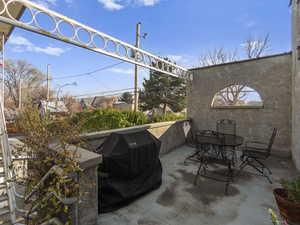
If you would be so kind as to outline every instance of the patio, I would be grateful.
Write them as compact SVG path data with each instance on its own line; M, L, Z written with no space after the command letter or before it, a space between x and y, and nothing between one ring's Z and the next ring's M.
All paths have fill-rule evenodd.
M138 199L130 205L112 213L98 215L98 187L98 167L102 162L102 156L93 152L113 130L83 135L81 139L90 139L85 147L78 149L78 161L83 172L78 177L78 182L85 195L75 203L72 218L75 224L93 225L97 223L103 225L186 225L207 224L214 225L227 224L234 225L247 224L252 225L271 224L270 217L266 211L270 208L277 210L272 191L276 187L280 186L279 182L282 178L287 179L299 176L300 166L300 67L300 41L299 36L300 6L299 1L292 1L292 51L268 56L204 67L187 69L145 51L80 23L65 16L26 0L2 0L0 4L1 8L0 19L3 31L0 56L4 69L5 41L9 37L13 27L17 27L102 54L145 68L172 76L185 78L188 84L187 103L187 115L193 131L200 130L215 130L217 120L224 119L236 120L237 126L237 135L243 136L244 142L251 140L268 140L272 128L278 128L278 132L271 155L267 162L273 173L271 185L264 177L254 175L248 171L256 172L247 167L244 171L230 186L228 195L224 195L224 184L208 179L200 178L197 186L193 184L199 163L191 162L187 165L183 163L185 158L193 152L193 148L182 145L188 137L184 129L187 121L178 121L162 125L147 125L139 127L151 131L162 143L163 182L160 188ZM11 223L15 224L16 210L15 194L7 181L12 180L12 171L11 154L6 135L5 119L2 114L1 137L4 172L1 178L8 206L2 214L10 216ZM241 92L253 93L260 98L240 98L235 105L220 105L220 94L234 86L246 88ZM49 19L44 21L54 25L54 30L43 28L40 17L44 13ZM26 23L19 19L25 8L30 11L31 21ZM64 33L63 24L70 26L72 34L69 38ZM227 168L219 166L212 166L215 171L223 171ZM89 36L85 42L82 32ZM232 94L239 96L239 91ZM101 44L95 41L101 39ZM75 150L74 145L69 148ZM19 85L20 94L22 89Z
M157 190L140 198L130 205L112 213L104 214L99 215L98 224L105 225L185 225L205 224L216 225L225 224L232 225L249 224L254 225L271 224L267 210L270 208L277 210L275 201L272 192L273 188L278 187L280 179L284 178L287 179L297 176L297 171L290 159L280 158L272 156L267 162L273 173L272 180L274 184L270 184L264 177L253 175L248 172L254 172L251 168L247 167L241 176L235 179L234 183L229 186L229 196L224 196L224 183L217 182L209 179L199 178L197 187L193 183L198 164L194 162L189 162L187 166L183 164L185 157L192 153L194 149L187 146L182 146L171 152L162 156L161 159L163 167L163 182L161 187ZM223 170L224 167L214 166L214 170Z

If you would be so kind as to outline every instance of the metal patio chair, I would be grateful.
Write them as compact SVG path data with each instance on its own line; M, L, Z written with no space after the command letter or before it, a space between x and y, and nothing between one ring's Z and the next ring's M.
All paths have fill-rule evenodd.
M272 172L265 164L265 161L270 157L272 148L275 138L277 134L277 130L278 129L274 128L271 137L269 143L265 143L257 141L252 141L246 142L241 158L242 162L240 166L240 170L239 173L247 166L249 166L253 168L263 176L267 178L270 183L272 184L272 182L269 176L270 174L271 176ZM265 170L267 170L268 174L265 173Z
M234 120L224 119L220 119L222 120L218 120L216 125L216 129L218 133L228 134L235 135L236 135L236 122Z
M232 160L224 156L220 157L220 153L223 149L219 147L222 145L222 141L219 136L217 132L204 130L197 132L196 144L198 151L197 155L197 159L199 163L198 169L194 179L194 185L197 185L198 179L199 176L217 181L221 182L225 182L225 194L228 195L228 190L229 184L233 181L233 177ZM227 170L225 174L220 174L215 171L208 170L208 166L211 164L216 164L226 166ZM211 174L218 174L226 177L225 179L217 178Z
M219 134L220 138L223 138L221 137L224 133L225 134L233 135L233 137L236 136L236 121L228 119L222 119L217 121L216 126L217 133ZM227 154L229 153L231 154L234 161L234 162L237 161L237 157L234 147L227 146L225 147L227 151L222 151Z
M201 131L197 131L194 138L195 140L195 152L185 158L184 163L186 166L186 162L190 160L190 161L194 161L199 162L200 157L199 157L201 153L205 152L209 152L211 154L217 154L216 147L217 149L217 145L212 143L218 142L218 136L216 132L215 131L207 130L199 130Z

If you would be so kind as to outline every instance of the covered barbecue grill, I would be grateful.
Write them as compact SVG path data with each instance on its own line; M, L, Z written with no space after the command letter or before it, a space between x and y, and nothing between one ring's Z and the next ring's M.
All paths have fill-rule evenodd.
M99 171L99 207L100 213L109 212L117 209L128 204L136 198L157 188L161 185L162 175L162 168L159 156L160 148L161 144L159 140L146 130L139 130L139 131L112 133L97 150L97 152L102 154L103 158L103 164Z

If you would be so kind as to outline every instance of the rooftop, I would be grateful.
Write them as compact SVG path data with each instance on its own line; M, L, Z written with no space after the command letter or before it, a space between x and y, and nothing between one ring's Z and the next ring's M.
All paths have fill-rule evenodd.
M98 224L105 225L190 225L202 224L217 225L232 225L249 224L254 225L271 224L267 210L270 208L277 210L276 204L272 192L273 189L280 186L279 182L282 178L286 179L296 177L297 173L292 162L288 159L272 157L266 163L271 169L273 173L272 179L274 184L270 184L265 178L252 174L255 172L248 168L238 177L234 181L229 188L229 195L224 196L224 183L217 182L209 179L199 178L197 187L193 183L197 168L197 163L191 162L186 165L183 164L185 157L192 153L194 149L187 146L183 146L168 154L164 155L161 159L163 167L163 182L160 188L140 198L130 205L112 213L102 214L99 217ZM222 171L224 167L218 166L214 166L214 170Z

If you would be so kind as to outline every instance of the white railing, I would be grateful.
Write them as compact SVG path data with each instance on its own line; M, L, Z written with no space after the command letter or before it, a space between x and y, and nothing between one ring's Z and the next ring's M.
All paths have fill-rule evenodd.
M143 50L99 31L53 11L27 0L1 0L4 7L0 10L0 22L2 22L52 38L68 43L87 49L109 56L131 63L153 70L166 74L178 77L190 78L190 72L186 69ZM13 17L11 12L13 8L20 5L24 7L26 12L26 16L30 17L27 22L20 21ZM66 34L71 30L71 36Z
M7 132L4 113L3 105L1 103L0 106L0 138L2 154L2 160L4 165L5 181L4 181L7 187L8 202L10 213L11 221L13 224L16 223L16 210L17 208L16 203L15 192L16 194L15 185L11 182L14 178L13 170L11 169L13 165L12 164L12 155L10 151L8 140Z

